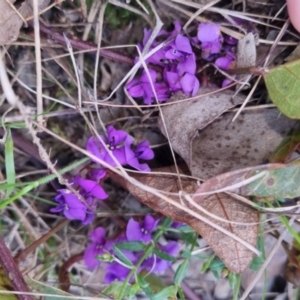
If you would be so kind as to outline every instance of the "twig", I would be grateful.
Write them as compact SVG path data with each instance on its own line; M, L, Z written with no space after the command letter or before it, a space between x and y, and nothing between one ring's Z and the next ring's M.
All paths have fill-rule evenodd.
M11 282L13 289L18 292L24 292L26 293L31 292L30 291L20 271L17 266L17 265L13 259L9 250L6 246L4 241L0 235L0 263L3 269L7 279ZM24 300L35 300L30 295L20 294L16 296L19 298L17 299Z
M122 63L129 65L134 65L134 59L126 55L110 50L106 49L102 49L100 53L101 56ZM62 33L47 26L41 22L40 23L40 32L42 33L55 42L65 46L65 39ZM96 52L97 51L97 47L98 46L93 43L80 40L77 40L73 38L69 35L67 35L68 38L73 48L81 50L88 50L92 52ZM32 27L34 26L32 21L28 21L28 25Z
M69 220L65 219L58 224L52 229L45 234L34 242L29 246L25 249L17 254L14 259L15 259L16 263L20 264L20 261L25 260L28 254L33 251L39 246L51 237L58 231L62 228L66 226L68 224Z

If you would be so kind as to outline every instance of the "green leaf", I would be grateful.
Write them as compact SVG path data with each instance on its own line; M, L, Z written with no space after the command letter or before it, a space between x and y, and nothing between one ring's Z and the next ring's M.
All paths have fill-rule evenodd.
M201 273L203 273L207 271L210 267L210 266L214 260L215 258L215 254L214 254L210 256L207 261L205 261L201 269Z
M131 286L129 296L128 294L129 299L131 299L135 297L138 291L139 292L141 290L138 284L136 283ZM124 296L126 296L125 294Z
M144 279L146 283L147 282L150 288L153 293L157 293L161 291L168 286L163 282L159 276L152 273L149 274L149 272L145 270L142 270L139 274L140 277L141 275Z
M48 294L47 296L43 296L43 299L46 300L69 300L72 295L63 291L60 290L54 287L50 286L47 285L38 281L33 280L33 279L28 278L27 277L26 282L33 292L43 293L44 294ZM76 298L76 295L74 299L75 300L80 300L80 298Z
M167 298L171 297L176 299L176 296L178 288L178 287L174 286L169 286L165 288L161 291L153 296L152 295L152 300L156 300L169 299Z
M121 242L116 244L117 247L122 250L128 250L126 251L136 252L143 251L146 247L146 245L142 242L138 242L132 241L134 242Z
M249 195L261 197L272 197L277 199L280 198L294 198L300 196L300 186L299 182L300 174L300 164L290 164L285 166L267 170L268 171L266 175L250 183L246 186L242 188L244 195ZM258 172L254 173L258 175ZM253 173L249 175L254 175Z
M256 256L255 256L252 261L250 266L249 267L251 270L258 271L261 266L264 262L265 261L262 257Z
M143 277L138 274L137 273L136 280L137 278L137 283L138 283L140 287L148 297L152 300L153 294L150 288L149 284Z
M120 291L123 286L124 283L122 282L114 282L111 284L102 291L103 294L109 296L110 296L114 299L116 299L118 296ZM127 285L123 295L125 297L130 295L131 289L132 288L131 285Z
M181 255L182 255L183 258L189 259L192 255L191 250L187 249L184 249Z
M153 253L159 257L160 258L167 261L174 262L176 261L176 258L172 256L165 252L161 251L156 248L154 248Z
M197 245L198 247L198 243L195 244L195 236L195 231L191 231L193 232L180 232L181 236L181 237L187 244L191 244L192 246L194 243L196 247Z
M127 267L131 269L135 266L132 263L122 252L115 244L113 247L115 253L120 260L127 266L129 266Z
M7 183L10 184L14 185L15 183L15 171L14 158L14 154L13 150L14 148L13 141L10 128L7 128L7 132L5 144L5 163L6 175ZM9 197L12 192L13 192L14 188L14 186L6 189L6 197Z
M272 163L287 163L289 160L293 152L296 150L300 143L300 133L299 126L296 127L298 128L294 128L287 134L289 135L285 136L279 145L272 154L269 158L269 162Z
M211 262L210 266L210 270L220 272L225 268L225 264L224 263L220 258L216 257L215 257L213 261Z
M291 118L298 119L300 118L300 59L295 61L281 65L268 71L264 76L264 78L269 95L269 96L273 103L277 106L279 110L287 116Z
M190 262L186 259L180 264L176 271L174 278L174 282L176 285L180 285L183 279L185 278L187 270L189 263Z

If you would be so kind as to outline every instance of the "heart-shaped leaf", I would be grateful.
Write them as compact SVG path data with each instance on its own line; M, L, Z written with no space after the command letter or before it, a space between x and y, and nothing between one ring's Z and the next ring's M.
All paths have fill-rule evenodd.
M280 111L290 118L299 119L300 117L300 75L299 71L300 65L300 60L296 60L279 66L272 69L267 72L264 76L265 81L270 98Z

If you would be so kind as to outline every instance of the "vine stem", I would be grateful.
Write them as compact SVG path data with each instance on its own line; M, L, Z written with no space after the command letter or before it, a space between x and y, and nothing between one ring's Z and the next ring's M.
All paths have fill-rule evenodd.
M108 49L102 49L98 52L100 56L122 63L132 66L134 65L134 59L127 55ZM40 22L40 32L55 42L60 44L66 46L66 41L63 34L57 30L45 25L44 23ZM92 52L97 52L97 45L93 43L77 39L69 35L66 35L72 47L79 50L89 50ZM33 28L34 26L32 20L28 21L28 25Z

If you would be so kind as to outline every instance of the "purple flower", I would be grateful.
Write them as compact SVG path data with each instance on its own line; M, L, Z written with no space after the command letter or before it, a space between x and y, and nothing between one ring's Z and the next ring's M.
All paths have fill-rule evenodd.
M105 144L112 154L121 165L125 165L127 162L127 158L134 155L130 147L133 141L132 137L128 135L125 131L121 130L117 130L112 126L107 126L107 137L100 136L100 138L91 137L88 141L86 147L87 150L99 158L106 162L112 166L116 166L116 164L107 150L104 146Z
M177 72L173 72L167 71L164 74L164 78L168 84L171 90L175 93L181 90L182 88L180 82L180 77Z
M219 53L221 49L222 43L222 38L220 30L220 25L216 24L208 23L200 23L198 27L198 32L197 37L200 42L201 42L202 54L202 58L207 60L211 60L211 55L214 54Z
M125 279L128 275L131 270L122 265L117 262L111 262L106 269L106 273L104 279L104 283L109 284L115 281L124 281Z
M160 101L164 101L168 99L169 97L169 91L165 84L163 83L158 83L154 82L156 81L157 74L154 70L150 69L149 70L150 78L148 76L146 72L144 71L141 76L140 79L134 79L127 84L126 87L128 91L129 94L134 98L138 98L142 97L145 104L149 105L153 103L155 100L154 94L151 86L150 81L151 79L151 81L156 92L157 98Z
M233 81L232 79L228 78L227 78L223 80L222 84L222 88L227 86L231 84ZM231 76L234 78L237 76L235 74Z
M55 201L58 202L58 206L49 210L54 213L60 212L63 212L64 215L67 219L72 220L77 220L84 221L86 217L86 204L81 201L77 196L66 189L61 189L60 191L59 189L59 194L55 197Z
M225 57L220 57L215 61L215 65L219 68L227 71L228 70L231 68L235 61L235 55L231 52L227 52Z
M171 226L169 227L174 228L176 229L181 227L185 225L186 224L179 222L174 222L176 221L172 222Z
M185 73L195 74L196 72L196 63L195 54L193 53L190 55L185 59L179 62L177 66L176 70L179 76L181 76Z
M175 60L181 58L186 58L189 54L193 53L189 39L189 38L184 36L180 34L178 34L174 42L170 44L170 48L165 54L165 58L168 59Z
M152 271L153 273L160 274L166 271L166 269L172 265L172 262L170 261L163 260L163 259L154 255L152 255L152 256L148 258L143 262L142 267L149 271L149 272ZM178 253L179 249L179 245L176 241L172 241L167 244L163 246L160 246L160 250L170 255L170 256L174 256Z
M107 198L108 196L101 186L96 182L92 180L84 179L79 176L75 176L74 181L74 182L84 190L85 194L84 198L85 197L90 196L96 197L95 198L103 200Z
M200 85L199 81L196 76L188 73L187 73L181 78L180 82L183 91L186 95L194 97L198 92L200 87Z
M111 283L114 281L124 281L126 277L127 277L131 270L131 269L128 268L122 265L117 262L112 262L105 268L106 274L104 280L105 283ZM134 253L127 251L122 251L123 254L134 264L136 263L138 258ZM133 279L129 280L132 281L132 280Z
M128 222L126 230L126 234L128 241L143 241L147 244L151 239L151 233L155 230L156 230L159 220L160 219L156 220L151 216L147 215L142 223L135 221L132 217Z
M149 147L149 143L147 140L143 140L145 141L140 142L136 147L134 151L135 155L138 159L149 160L153 159L154 158L154 154L153 150Z
M140 150L137 152L132 149L133 138L124 131L122 130L117 130L112 126L107 126L107 137L100 136L100 139L96 139L92 136L88 141L86 147L88 151L112 166L116 166L115 162L110 155L110 154L105 148L103 144L106 144L107 148L112 151L111 153L121 165L128 165L138 170L143 171L150 171L148 164L139 163L139 158L144 159L146 158L141 157ZM144 153L149 153L153 150L144 148ZM100 191L98 187L94 193L100 196ZM100 172L99 176L104 176Z
M105 229L101 227L98 227L90 233L90 239L92 243L86 248L83 258L85 263L88 268L93 269L94 269L100 265L100 261L96 259L97 254L98 255L103 255L105 252L110 250L109 244L106 241L105 234L106 236Z

